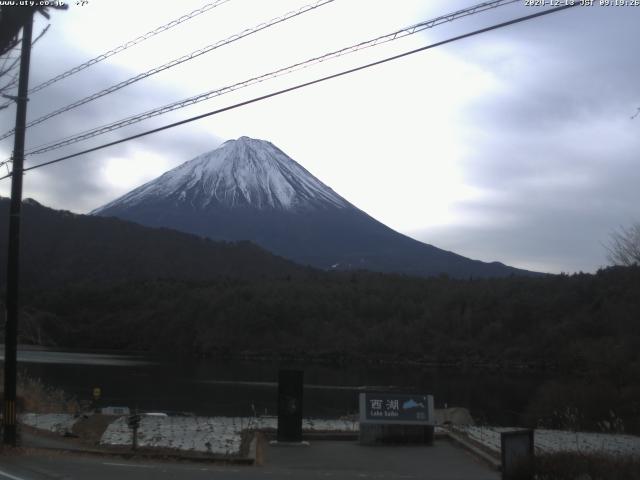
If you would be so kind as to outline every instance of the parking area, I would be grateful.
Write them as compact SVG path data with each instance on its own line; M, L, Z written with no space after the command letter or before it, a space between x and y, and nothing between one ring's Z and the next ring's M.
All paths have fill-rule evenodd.
M500 478L499 473L465 450L445 439L435 441L433 446L412 445L384 446L362 446L352 441L313 441L307 446L275 446L265 441L262 446L262 469L269 470L297 471L300 477L309 478L321 477L342 478L410 478L449 480L496 480Z

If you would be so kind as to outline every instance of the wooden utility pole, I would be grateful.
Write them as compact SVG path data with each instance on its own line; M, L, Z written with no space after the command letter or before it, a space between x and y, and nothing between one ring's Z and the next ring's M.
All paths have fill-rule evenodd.
M28 86L33 20L32 10L23 28L21 58L18 90L16 118L14 140L10 212L9 221L6 299L5 336L4 382L3 417L3 441L5 445L16 446L17 440L16 411L17 349L17 331L19 311L18 299L19 289L19 262L23 172Z

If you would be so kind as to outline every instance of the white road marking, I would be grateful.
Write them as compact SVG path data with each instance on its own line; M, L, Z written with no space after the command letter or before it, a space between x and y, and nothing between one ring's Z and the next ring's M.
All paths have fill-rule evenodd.
M103 462L103 465L112 466L125 467L146 468L157 468L156 466L152 465L147 465L129 464L115 463L107 462Z
M11 480L24 480L23 478L15 476L1 470L0 471L0 476L6 477L7 478Z

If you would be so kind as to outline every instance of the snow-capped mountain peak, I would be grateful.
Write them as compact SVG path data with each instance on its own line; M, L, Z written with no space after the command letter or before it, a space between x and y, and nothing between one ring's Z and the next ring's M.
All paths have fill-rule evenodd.
M244 136L234 140L229 140L213 151L200 155L91 213L99 213L115 206L130 206L161 198L170 199L178 203L185 203L197 209L205 209L209 206L232 208L246 206L261 209L303 210L310 208L343 208L352 207L349 203L270 142Z
M476 261L409 238L391 229L349 203L271 143L246 137L225 142L213 151L200 155L93 212L101 216L111 216L149 226L174 229L214 240L231 241L250 241L276 254L304 265L333 270L365 269L414 275L437 275L442 273L461 278L530 274L501 264Z

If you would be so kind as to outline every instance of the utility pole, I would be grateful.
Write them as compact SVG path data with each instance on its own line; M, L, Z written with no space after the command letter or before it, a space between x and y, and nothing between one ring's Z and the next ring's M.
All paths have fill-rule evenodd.
M19 284L19 258L23 171L28 85L31 46L32 42L33 10L23 26L21 57L15 126L9 227L6 298L5 339L4 379L3 426L3 441L5 445L16 446L17 440L16 411L17 349L17 332L19 308L18 304Z

